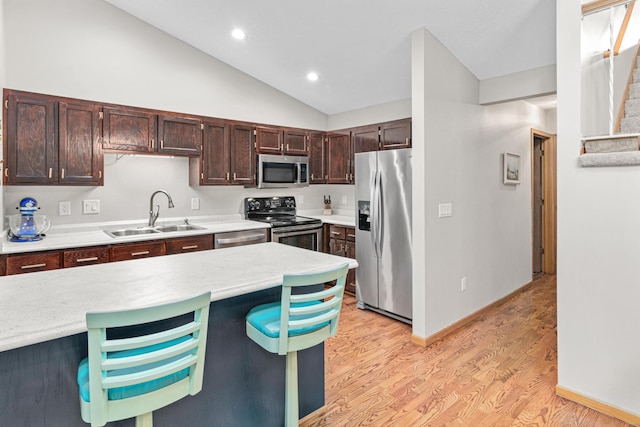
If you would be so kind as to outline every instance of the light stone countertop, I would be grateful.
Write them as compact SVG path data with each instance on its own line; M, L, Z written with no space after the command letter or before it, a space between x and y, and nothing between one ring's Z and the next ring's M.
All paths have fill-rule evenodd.
M352 227L356 226L355 212L341 211L337 212L331 215L325 215L320 212L316 211L302 211L298 214L303 216L320 219L324 223L345 226Z
M325 270L349 261L350 268L358 267L355 260L271 242L238 247L102 264L0 277L0 352L75 334L86 331L85 312L122 310L154 305L181 299L212 291L212 302L281 285L283 273L300 273Z
M105 245L163 239L235 231L270 228L269 224L241 219L241 215L228 215L230 216L216 217L190 218L190 223L205 228L201 230L195 230L116 237L111 237L104 232L105 229L114 230L129 228L145 227L146 223L141 221L133 222L117 222L76 225L53 226L42 240L33 242L9 242L5 232L0 252L5 254L20 253ZM167 225L182 224L184 220L171 218L162 221L158 221L156 225Z

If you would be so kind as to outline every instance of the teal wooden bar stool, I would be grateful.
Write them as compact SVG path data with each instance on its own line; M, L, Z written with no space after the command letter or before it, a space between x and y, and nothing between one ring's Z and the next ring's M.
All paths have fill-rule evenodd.
M197 394L202 388L210 300L211 296L209 292L190 299L152 307L122 311L91 313L86 314L88 333L88 357L79 364L78 379L82 420L94 426L104 426L107 422L136 417L136 427L151 427L153 423L152 412L187 396ZM187 314L177 327L173 324L160 331L128 338L112 339L107 337L107 329L135 326L176 318Z
M257 306L246 315L246 329L248 337L269 352L286 356L285 421L285 427L297 426L299 417L298 400L298 380L297 351L311 347L321 343L328 338L336 335L348 268L348 263L337 268L322 272L307 274L284 275L281 301ZM336 280L334 285L321 291L292 295L292 288L326 283Z

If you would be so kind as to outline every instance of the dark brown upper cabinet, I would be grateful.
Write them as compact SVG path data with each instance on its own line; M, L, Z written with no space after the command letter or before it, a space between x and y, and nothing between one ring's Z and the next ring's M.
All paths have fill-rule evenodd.
M309 170L310 184L326 184L328 177L326 172L327 154L327 148L326 135L323 133L317 133L311 132L309 135Z
M266 154L282 154L284 149L283 137L284 138L283 130L279 128L262 126L257 126L255 129L255 145L257 153Z
M191 185L225 185L230 183L230 127L225 121L219 120L205 120L203 128L203 147L202 156L190 159L190 176L197 174L197 180L191 180Z
M309 156L309 146L310 132L298 129L285 129L284 134L284 141L283 154L299 156Z
M152 111L134 108L105 106L103 109L104 113L102 134L103 136L103 148L106 150L135 153L155 153L156 133L157 115Z
M103 185L103 154L100 144L101 109L99 105L79 102L59 102L59 183L67 184Z
M327 184L349 184L353 182L353 152L351 140L349 131L345 133L339 132L331 132L327 134L327 160L326 164L327 172Z
M392 149L411 148L411 118L380 124L380 141L381 149Z
M234 124L231 126L230 139L230 163L231 174L230 179L232 184L252 185L256 185L256 166L253 135L254 137L254 126L247 124Z
M375 151L379 151L379 126L376 124L351 129L351 134L352 142L355 153Z
M158 137L159 143L157 152L161 154L167 154L187 156L200 156L203 137L203 123L201 119L192 117L173 115L158 115Z
M103 162L102 153L99 143L100 133L100 107L88 102L77 102L49 96L9 90L5 90L4 118L6 125L4 156L6 160L3 180L5 184L30 185L62 184L67 185L102 185Z

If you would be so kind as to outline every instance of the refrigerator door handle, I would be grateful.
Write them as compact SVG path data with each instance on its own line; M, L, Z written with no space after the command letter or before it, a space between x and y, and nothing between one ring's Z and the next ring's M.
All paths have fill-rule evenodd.
M380 258L381 254L380 241L381 226L380 191L380 172L376 171L373 176L371 208L372 216L372 241L376 257Z
M382 242L383 234L384 230L382 230L383 224L383 202L382 200L383 196L382 191L382 173L379 169L377 172L376 189L377 193L376 200L376 242L377 248L376 250L378 257L382 257Z
M375 256L378 257L377 247L376 240L377 242L376 229L377 214L376 209L376 179L377 171L372 171L370 177L370 221L371 231L370 233L371 241Z

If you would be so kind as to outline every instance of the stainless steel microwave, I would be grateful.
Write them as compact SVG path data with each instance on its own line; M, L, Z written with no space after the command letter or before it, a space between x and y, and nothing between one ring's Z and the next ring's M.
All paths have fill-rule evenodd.
M262 154L258 156L258 188L274 188L303 187L309 185L309 158L305 156L294 156L266 155Z

